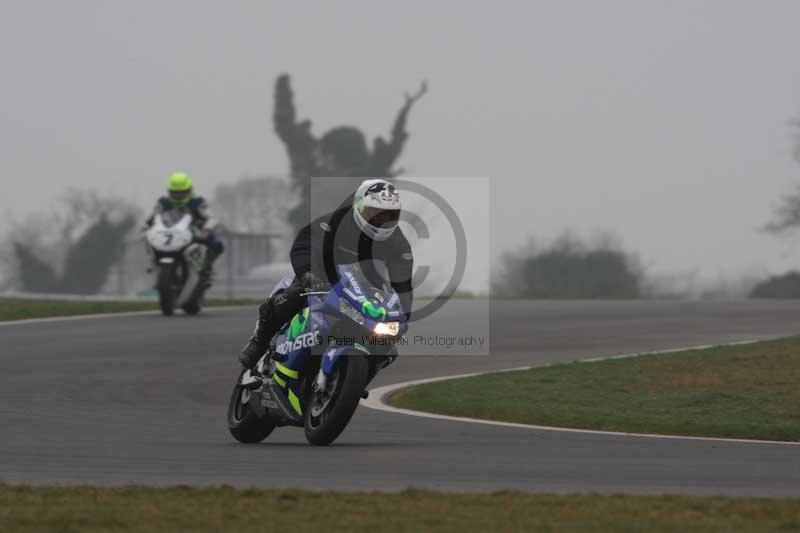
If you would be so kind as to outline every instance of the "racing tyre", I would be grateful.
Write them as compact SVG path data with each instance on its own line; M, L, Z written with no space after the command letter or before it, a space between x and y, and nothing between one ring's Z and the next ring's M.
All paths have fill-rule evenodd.
M189 315L197 315L201 309L201 305L197 299L192 299L183 306L184 312Z
M249 404L249 392L240 385L242 372L237 379L229 403L227 417L229 431L236 440L243 443L257 443L262 441L275 429L275 425L268 416L259 418Z
M332 443L343 431L352 417L358 405L368 381L369 365L367 358L362 352L352 352L343 356L335 371L328 379L326 391L310 390L306 397L310 399L305 407L304 422L305 435L308 442L314 445L326 446Z
M174 277L175 268L173 264L168 264L160 266L156 285L159 297L159 303L163 316L169 316L173 315L175 306L176 294L173 277Z

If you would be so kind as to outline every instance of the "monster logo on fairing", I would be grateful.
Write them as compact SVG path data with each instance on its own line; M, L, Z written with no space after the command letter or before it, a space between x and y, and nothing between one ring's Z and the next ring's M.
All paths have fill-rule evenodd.
M302 333L306 326L310 311L309 308L305 308L301 313L299 313L293 317L290 323L289 331L286 339L295 339Z
M319 341L317 332L311 332L303 333L308 323L308 319L310 310L306 307L302 312L294 316L290 323L286 338L286 340L276 347L276 352L282 355L295 350L312 347Z
M376 306L369 300L364 300L361 305L361 311L369 316L374 319L380 318L381 320L385 320L387 313L386 309L382 306Z
M304 334L293 340L288 340L288 339L276 347L276 352L284 356L287 352L298 350L302 348L310 348L320 343L320 336L315 332L309 332Z

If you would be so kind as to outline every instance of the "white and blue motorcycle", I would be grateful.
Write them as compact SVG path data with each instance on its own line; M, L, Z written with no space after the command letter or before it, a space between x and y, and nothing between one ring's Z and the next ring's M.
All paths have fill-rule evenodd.
M145 234L147 244L157 271L156 283L161 311L166 316L171 316L176 308L181 308L188 314L193 315L199 313L203 304L203 290L200 273L204 264L207 251L206 246L196 241L192 226L192 218L190 214L185 214L175 211L167 211L155 215L152 225Z

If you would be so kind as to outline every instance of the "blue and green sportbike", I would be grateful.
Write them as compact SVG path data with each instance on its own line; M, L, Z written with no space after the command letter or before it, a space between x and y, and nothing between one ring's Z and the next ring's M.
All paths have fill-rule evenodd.
M329 445L342 433L353 415L361 398L367 398L367 386L380 370L391 364L398 355L397 346L403 343L407 324L398 294L386 284L371 284L358 264L338 265L339 281L327 292L305 293L307 306L277 333L270 343L270 347L253 370L243 371L234 388L228 407L228 424L230 432L238 441L248 443L260 442L270 435L276 427L287 426L304 427L306 439L313 445ZM292 278L284 278L273 291L273 296L288 288Z

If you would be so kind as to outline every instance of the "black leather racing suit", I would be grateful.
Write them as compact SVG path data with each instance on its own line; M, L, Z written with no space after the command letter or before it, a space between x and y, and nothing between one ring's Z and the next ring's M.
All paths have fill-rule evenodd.
M290 257L295 276L293 283L286 291L270 298L259 307L259 322L253 337L243 350L240 360L245 367L252 368L263 353L267 343L282 326L304 307L306 298L300 295L304 290L302 279L306 273L310 272L320 279L333 284L339 280L335 265L361 263L366 276L378 275L369 271L370 260L383 261L386 265L391 286L398 293L403 310L409 319L413 299L411 278L413 270L413 257L410 244L399 227L386 241L374 241L362 232L355 222L352 207L348 205L315 220L300 230L292 245Z

